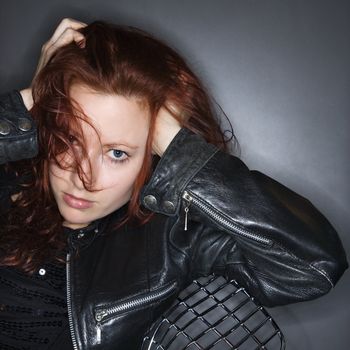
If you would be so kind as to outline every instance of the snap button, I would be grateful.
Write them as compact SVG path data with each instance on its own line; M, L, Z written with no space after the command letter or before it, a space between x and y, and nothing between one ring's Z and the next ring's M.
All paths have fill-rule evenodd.
M174 213L175 209L175 208L174 204L170 201L164 201L163 206L164 210L168 213Z
M32 125L31 121L26 118L19 118L18 121L18 127L20 130L25 132L30 130L32 126Z
M42 268L39 270L39 275L44 276L46 274L46 270Z
M0 134L6 136L4 135L8 135L10 132L11 131L10 126L7 122L3 121L0 121Z
M156 200L155 196L152 195L148 195L144 197L144 201L145 205L151 207L155 207L157 204L157 198Z

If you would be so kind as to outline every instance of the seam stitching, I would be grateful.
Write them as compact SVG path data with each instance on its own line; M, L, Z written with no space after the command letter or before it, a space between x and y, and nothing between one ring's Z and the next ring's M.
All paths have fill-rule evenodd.
M311 264L310 263L310 267L316 271L324 277L325 277L330 284L333 289L334 285L330 278L326 272L317 268Z

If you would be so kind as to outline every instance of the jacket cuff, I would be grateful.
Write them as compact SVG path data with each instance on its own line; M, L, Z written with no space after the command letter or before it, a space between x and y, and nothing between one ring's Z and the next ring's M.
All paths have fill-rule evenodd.
M16 90L14 90L9 93L0 95L0 164L12 161L15 161L36 156L38 152L37 129L32 117L26 108L20 92Z
M150 210L167 215L175 215L179 210L183 190L191 179L207 162L219 149L213 145L208 143L199 135L195 134L186 128L182 128L176 135L165 151L152 175L150 180L143 189L141 193L141 200L143 205Z

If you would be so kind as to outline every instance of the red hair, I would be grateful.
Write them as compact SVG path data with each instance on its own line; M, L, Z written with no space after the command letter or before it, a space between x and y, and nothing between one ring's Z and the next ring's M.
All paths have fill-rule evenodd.
M3 226L5 232L1 234L0 245L3 252L0 258L0 264L16 266L31 273L46 259L60 251L66 245L62 229L62 220L49 186L49 160L62 167L58 160L59 155L69 150L74 153L70 140L72 132L83 149L83 157L87 156L84 150L84 140L80 121L89 122L87 117L79 113L69 94L70 88L73 84L80 84L100 93L113 94L135 98L144 102L150 113L150 128L143 165L136 179L128 208L128 212L121 224L131 220L142 225L153 215L140 206L139 196L141 189L150 176L155 159L152 155L152 143L156 117L160 107L165 107L186 128L203 136L206 141L227 152L228 143L234 135L231 128L231 137L228 141L221 130L219 120L214 111L213 104L201 82L178 53L167 45L143 31L132 27L120 26L100 21L96 21L79 30L85 35L85 47L81 48L73 42L57 50L35 79L32 86L34 105L31 112L39 130L39 154L35 159L17 162L8 166L8 170L16 171L19 176L30 175L23 185L21 195L9 212L8 217ZM86 189L90 191L87 178L80 165L80 160L76 156L74 165ZM174 113L170 106L176 106L181 115Z

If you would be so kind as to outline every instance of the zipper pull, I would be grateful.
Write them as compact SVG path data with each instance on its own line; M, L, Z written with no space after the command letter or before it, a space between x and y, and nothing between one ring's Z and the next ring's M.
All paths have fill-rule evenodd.
M101 328L101 323L100 323L107 314L107 312L103 310L102 311L96 312L95 317L96 322L97 320L96 329L96 342L97 344L101 344L102 339Z
M102 338L101 331L101 324L99 323L97 323L96 336L96 342L97 344L101 344L102 339L100 338Z
M192 199L192 197L185 191L183 195L183 197L187 202L187 204L185 208L184 207L185 215L185 220L184 227L184 231L187 231L188 227L188 217L189 209Z
M98 322L102 321L102 320L108 313L106 311L102 310L103 311L96 312L95 316L95 320Z

